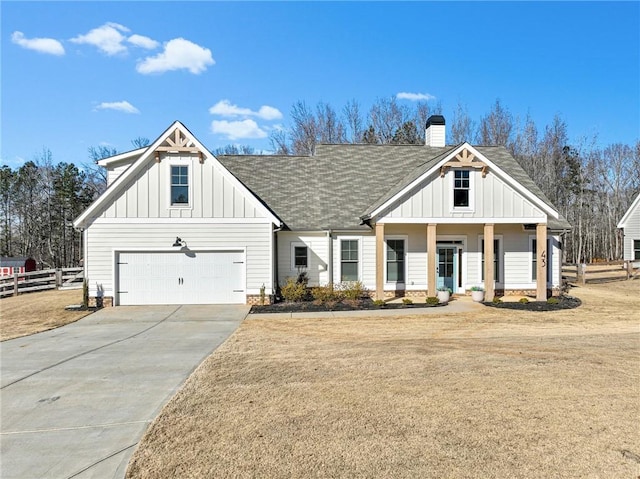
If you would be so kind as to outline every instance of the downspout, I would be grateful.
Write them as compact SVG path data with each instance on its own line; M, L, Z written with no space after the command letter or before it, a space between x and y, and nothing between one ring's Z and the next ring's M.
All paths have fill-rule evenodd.
M273 260L272 271L273 277L272 282L273 286L272 291L272 303L275 302L278 289L279 289L278 272L278 248L277 233L282 230L283 226L282 225L273 229L273 245L272 256Z
M329 283L333 283L333 249L332 234L332 230L328 228L327 232L328 250L328 256L327 269L328 273Z

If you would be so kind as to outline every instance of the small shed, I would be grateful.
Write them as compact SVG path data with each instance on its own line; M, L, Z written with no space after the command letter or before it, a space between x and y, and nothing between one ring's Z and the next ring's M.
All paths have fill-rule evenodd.
M0 276L8 276L17 273L24 273L34 271L36 270L36 263L35 259L28 257L4 257L0 257Z

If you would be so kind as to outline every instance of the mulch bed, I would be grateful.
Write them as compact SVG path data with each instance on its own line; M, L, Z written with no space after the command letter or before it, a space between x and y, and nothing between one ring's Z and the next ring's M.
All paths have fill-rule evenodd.
M558 303L549 303L545 301L530 301L529 303L509 302L498 303L488 302L482 303L486 306L504 309L527 311L537 311L541 312L550 311L554 311L577 308L582 304L580 299L570 296L562 296L558 298Z
M382 306L378 306L370 299L364 299L362 300L350 300L333 303L320 303L307 301L297 302L279 302L269 305L253 305L249 313L280 313L303 312L320 312L343 311L367 310L390 309L416 309L446 306L442 304L431 305L426 303L423 298L422 301L407 305L400 303L386 303Z

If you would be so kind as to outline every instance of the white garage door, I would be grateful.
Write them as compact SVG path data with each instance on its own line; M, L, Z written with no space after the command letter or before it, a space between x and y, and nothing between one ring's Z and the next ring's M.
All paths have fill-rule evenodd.
M244 279L245 275L245 255L243 251L178 251L174 252L120 252L117 256L117 272L119 305L171 304L210 304L245 303L246 299Z

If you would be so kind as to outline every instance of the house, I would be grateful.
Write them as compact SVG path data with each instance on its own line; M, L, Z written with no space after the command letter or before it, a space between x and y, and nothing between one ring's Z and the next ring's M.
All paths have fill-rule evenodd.
M617 227L623 229L624 235L624 260L627 261L640 262L640 195L639 193L627 211L618 224Z
M0 276L9 276L18 273L22 273L31 272L36 270L36 262L33 258L25 257L6 257L0 257Z
M504 147L473 146L467 143L446 146L444 117L432 115L426 126L426 145L370 145L358 144L318 145L314 156L214 156L179 122L175 122L149 146L99 161L108 171L109 187L73 224L83 232L87 278L91 296L110 304L256 303L264 294L267 299L289 278L306 271L310 285L360 280L378 299L396 296L433 296L441 284L462 295L475 285L485 286L487 300L496 294L529 293L545 300L549 290L560 289L561 236L571 227Z

